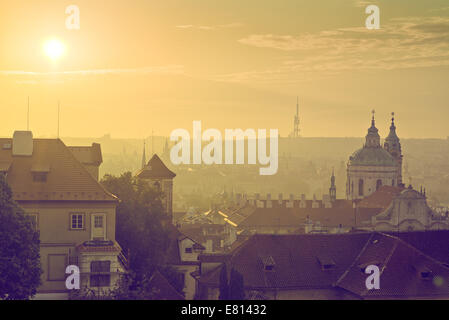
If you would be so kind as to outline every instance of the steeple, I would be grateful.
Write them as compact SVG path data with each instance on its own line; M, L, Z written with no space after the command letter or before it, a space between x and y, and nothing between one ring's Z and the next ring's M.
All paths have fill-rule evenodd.
M145 147L145 141L144 139L143 147L143 151L142 160L141 169L142 169L146 166L146 162Z
M395 113L393 112L390 114L392 115L389 135L387 137L385 140L384 145L384 149L390 153L395 159L398 164L398 185L402 183L402 153L400 140L397 135L396 133L395 118Z
M335 182L334 167L332 171L331 181L331 185L329 189L329 193L331 201L334 202L336 199L336 187Z
M375 110L372 110L372 115L371 126L368 130L368 132L366 136L366 140L365 145L364 147L369 148L379 148L381 147L380 142L380 137L378 133L378 130L375 125L375 119L374 114L375 116Z

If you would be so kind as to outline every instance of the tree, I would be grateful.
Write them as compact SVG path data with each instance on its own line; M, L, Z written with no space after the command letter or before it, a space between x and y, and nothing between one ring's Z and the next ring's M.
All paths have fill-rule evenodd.
M223 263L220 273L219 292L219 300L228 300L229 298L229 288L227 272L226 265L227 264Z
M230 279L229 284L229 296L230 300L245 300L244 283L243 276L236 270L233 268L231 271Z
M38 287L41 283L40 277L42 272L40 262L39 234L34 228L32 220L26 216L24 212L12 198L12 193L11 189L7 183L4 175L0 174L0 299L14 300L19 299L23 300L28 299L35 295Z
M169 238L164 223L166 217L163 210L160 193L145 183L133 177L129 171L119 176L105 175L101 182L106 189L119 197L120 202L116 210L116 238L121 247L126 251L130 250L130 267L133 275L122 285L129 285L133 292L140 291L139 296L147 298L151 296L146 284L156 268L164 275L173 287L181 293L185 284L180 280L179 274L172 267L164 265L164 260L169 244Z

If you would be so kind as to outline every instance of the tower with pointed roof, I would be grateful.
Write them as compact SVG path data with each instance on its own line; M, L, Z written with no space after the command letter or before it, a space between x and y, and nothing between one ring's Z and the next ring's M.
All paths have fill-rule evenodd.
M172 220L173 214L173 179L176 175L175 173L168 169L162 161L157 154L154 154L147 164L136 174L136 177L141 180L145 181L151 186L162 193L162 203L164 210L165 214Z
M403 157L402 153L400 140L397 135L396 132L396 127L394 121L395 120L394 115L395 117L394 111L392 114L390 130L389 134L385 140L384 145L384 149L390 153L396 161L398 165L398 185L402 184L402 161Z
M352 200L362 199L376 191L383 185L397 186L400 182L400 173L399 164L397 160L388 149L381 146L379 133L375 125L375 112L373 109L372 114L371 125L365 138L365 142L362 148L356 151L350 156L347 167L347 182L346 189L347 199Z

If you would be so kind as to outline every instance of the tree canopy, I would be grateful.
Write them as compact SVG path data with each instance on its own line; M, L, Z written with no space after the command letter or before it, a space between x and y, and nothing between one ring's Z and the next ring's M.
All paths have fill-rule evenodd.
M35 230L32 219L25 214L22 208L13 200L11 189L7 183L4 175L0 174L0 299L5 299L9 300L18 299L28 299L35 295L38 287L41 283L40 276L42 272L40 262L39 232Z
M161 193L151 187L147 183L140 181L134 177L129 171L117 177L110 175L105 175L101 182L106 189L119 197L120 202L116 210L116 239L123 249L130 252L130 265L131 271L130 276L126 283L130 285L131 289L140 290L145 287L148 280L157 268L177 290L182 294L183 286L175 270L169 266L165 265L165 255L169 245L169 239L164 222L166 219L163 209L161 199Z

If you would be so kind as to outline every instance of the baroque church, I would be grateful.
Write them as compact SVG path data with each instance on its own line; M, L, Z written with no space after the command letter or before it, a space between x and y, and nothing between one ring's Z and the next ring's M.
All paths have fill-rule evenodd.
M396 133L396 127L394 121L394 112L392 115L390 130L382 148L378 131L375 125L374 110L371 122L371 126L368 130L365 143L362 148L354 152L350 157L347 166L347 177L346 194L348 200L356 200L365 198L379 189L382 185L397 186L403 186L402 181L402 154L400 141Z

